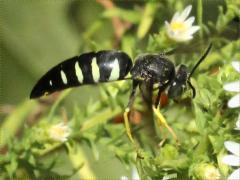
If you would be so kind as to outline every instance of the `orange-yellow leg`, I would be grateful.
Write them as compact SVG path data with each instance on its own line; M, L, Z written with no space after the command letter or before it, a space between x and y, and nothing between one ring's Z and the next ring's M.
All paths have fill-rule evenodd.
M124 122L126 130L126 132L128 136L128 137L132 143L135 143L133 137L132 138L131 128L130 128L128 115L130 111L130 109L128 108L126 108L124 114Z
M179 142L178 138L177 136L173 130L168 124L166 120L161 113L159 109L155 108L155 106L152 106L154 114L157 116L157 123L159 127L162 126L166 127L167 129L176 141L178 144Z

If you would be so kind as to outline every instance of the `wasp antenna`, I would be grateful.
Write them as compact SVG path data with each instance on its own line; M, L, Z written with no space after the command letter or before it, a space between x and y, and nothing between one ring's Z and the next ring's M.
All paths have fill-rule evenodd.
M193 98L195 98L196 94L196 91L194 87L191 83L189 79L187 82L191 89L192 89L192 94L193 92L192 97Z
M192 76L197 67L201 64L204 59L205 59L212 47L212 43L210 43L207 49L204 54L199 60L196 65L195 65L191 71L188 79Z

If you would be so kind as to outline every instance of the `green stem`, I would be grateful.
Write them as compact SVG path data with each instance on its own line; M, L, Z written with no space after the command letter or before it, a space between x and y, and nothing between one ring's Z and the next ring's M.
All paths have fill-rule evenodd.
M202 137L196 150L195 151L195 152L197 155L202 154L206 154L208 152L209 144L209 139L207 134L203 134L205 135L202 135Z
M71 146L68 142L66 145L68 149L69 153L69 158L74 168L74 169L78 169L76 173L79 177L84 178L97 179L97 178L91 167L89 160L86 156L86 153L85 153L83 148L80 146L79 145L71 147Z
M147 33L149 30L151 26L154 19L154 18L157 8L158 7L156 2L152 1L147 3L143 13L142 19L138 28L137 35L138 38L140 39L144 38Z
M113 109L110 107L101 112L97 114L92 117L88 118L82 125L82 127L80 131L82 132L94 127L105 122L114 117L120 113L122 112L122 108L119 106Z
M65 98L65 97L69 95L72 89L68 89L64 91L62 92L64 93L61 93L60 97L56 100L51 109L48 117L48 118L50 122L57 108L60 104Z
M197 15L198 23L200 27L200 32L199 30L200 36L201 40L203 36L203 26L202 21L203 7L202 9L203 5L202 0L198 0L197 13Z
M35 153L39 156L43 156L57 149L58 148L59 148L64 144L62 143L57 143L53 145L48 148L43 150L39 152L39 151Z

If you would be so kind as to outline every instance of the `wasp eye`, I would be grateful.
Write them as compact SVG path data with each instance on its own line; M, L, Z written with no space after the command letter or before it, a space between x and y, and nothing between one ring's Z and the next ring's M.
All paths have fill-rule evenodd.
M177 81L173 81L173 82L170 86L168 92L169 99L170 98L175 99L181 96L184 90L185 86L185 84L183 83L181 83Z

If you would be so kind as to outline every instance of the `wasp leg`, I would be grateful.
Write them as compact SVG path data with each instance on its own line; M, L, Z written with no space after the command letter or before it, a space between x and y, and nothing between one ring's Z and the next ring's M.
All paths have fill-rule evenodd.
M158 108L158 106L160 102L161 94L163 91L163 89L159 88L159 90L157 96L155 100L155 108Z
M163 92L168 84L161 86L160 84L158 88L158 93L156 98L155 101L155 108L158 108L159 104L160 104L160 100L162 92Z
M162 126L166 127L167 129L179 145L179 141L177 136L173 130L168 124L166 120L161 113L160 110L153 106L152 108L153 108L154 113L157 117L157 123L159 127Z
M130 126L129 121L129 120L128 116L131 108L134 101L137 87L139 84L139 82L137 81L133 81L133 85L129 100L129 101L124 113L124 120L127 136L128 134L128 137L133 144L134 142L132 135Z
M143 101L144 101L147 106L148 110L152 111L151 110L152 105L153 101L152 103L153 91L153 82L149 81L150 82L144 82L140 84L139 85L139 89L142 96Z
M124 125L125 123L126 132L128 136L128 137L133 144L134 142L131 132L131 128L130 128L128 115L130 111L130 109L128 108L126 108L124 114Z

